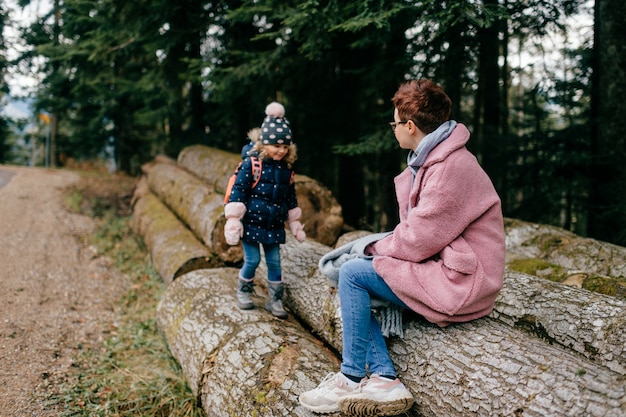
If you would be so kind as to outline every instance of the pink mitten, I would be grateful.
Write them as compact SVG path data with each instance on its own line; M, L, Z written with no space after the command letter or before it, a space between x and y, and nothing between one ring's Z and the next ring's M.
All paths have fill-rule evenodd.
M235 218L231 218L227 220L224 229L224 233L225 239L228 245L237 245L240 239L243 235L243 226L240 220Z
M302 212L298 206L288 211L288 221L290 229L293 235L297 240L301 242L306 239L306 234L304 231L304 227L299 220L301 216Z
M304 228L301 222L297 221L289 222L289 226L292 233L296 238L297 240L301 242L305 240L306 238L306 234L304 230Z
M227 219L224 229L224 234L227 244L232 245L237 245L240 239L243 235L243 227L241 220L246 212L246 208L244 204L240 202L233 202L225 205L225 216Z

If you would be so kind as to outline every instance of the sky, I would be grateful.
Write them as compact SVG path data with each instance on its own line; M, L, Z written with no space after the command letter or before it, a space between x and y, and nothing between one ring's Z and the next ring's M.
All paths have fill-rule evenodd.
M7 79L10 88L9 99L7 102L0 110L4 114L15 119L30 118L31 114L29 107L28 100L20 98L25 96L28 92L36 87L38 83L37 79L19 74L13 70L8 74ZM48 12L52 6L50 0L33 0L29 6L24 9L19 8L15 0L2 0L5 6L9 11L9 21L21 26L26 26L36 20L37 16L40 16ZM9 46L6 57L10 60L15 59L20 52L25 50L15 26L6 26L2 34L4 41Z
M16 25L22 26L27 26L41 16L49 12L52 6L50 0L33 0L30 5L23 9L17 6L16 0L2 0L9 11L9 22L15 22ZM9 60L17 57L19 53L24 51L24 45L18 34L17 28L9 25L5 27L2 35L6 43L9 47L7 52ZM37 85L37 80L30 77L28 77L12 72L8 78L10 85L12 96L18 96L22 95Z

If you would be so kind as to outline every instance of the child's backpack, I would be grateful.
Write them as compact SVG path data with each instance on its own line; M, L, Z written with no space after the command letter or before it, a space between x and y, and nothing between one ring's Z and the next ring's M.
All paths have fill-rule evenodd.
M257 185L259 181L261 176L262 166L262 162L258 157L254 156L250 156L252 164L252 168L253 182L251 188L253 188ZM236 168L234 173L230 177L225 191L224 204L228 203L232 190L234 184L238 173L243 161L241 161Z

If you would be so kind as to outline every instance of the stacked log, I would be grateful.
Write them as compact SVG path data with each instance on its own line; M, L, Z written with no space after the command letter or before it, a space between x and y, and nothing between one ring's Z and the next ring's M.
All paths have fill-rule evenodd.
M388 345L402 380L416 397L416 403L406 416L544 416L549 415L622 416L626 414L626 345L624 341L626 301L507 269L504 287L490 317L441 329L412 314L404 314L404 338L390 337ZM302 392L315 387L326 374L338 370L337 352L341 351L341 319L336 291L318 271L318 259L333 248L329 244L309 239L299 243L288 234L288 242L281 246L281 262L286 283L285 304L290 313L289 320L279 321L265 311L264 262L258 271L256 303L259 308L245 312L236 308L235 295L237 269L210 267L180 274L170 284L158 308L157 321L190 386L209 416L313 416L298 404L297 397ZM205 146L183 151L176 163L158 161L148 171L147 186L166 207L197 205L202 198L222 200L218 184L224 184L233 169L231 164L220 174L206 167ZM546 258L546 253L529 253L530 241L546 230L507 219L507 247L511 259L535 256ZM206 213L193 215L194 207L179 207L175 217L214 254L216 249L215 225L207 224ZM608 268L601 262L570 263L587 253L573 255L564 268L612 277L619 266ZM612 264L625 265L626 253L609 245ZM550 262L566 264L569 256L558 255L554 244ZM575 237L555 231L561 241L573 242ZM340 238L338 244L368 232L357 232ZM136 216L145 217L148 210L139 210L135 203ZM595 253L606 253L601 241ZM577 240L580 249L590 242ZM226 155L217 153L219 160L227 160ZM232 161L239 161L239 156L231 153ZM164 256L151 249L153 257ZM201 205L212 205L206 199Z
M134 214L131 226L135 232L142 237L150 253L153 264L165 283L169 285L177 277L191 271L204 268L210 268L221 265L215 257L175 215L150 191L144 177L137 186L134 195Z
M237 270L232 268L218 268L194 271L180 277L170 286L158 306L157 319L159 327L164 332L171 352L181 365L185 378L208 416L314 416L298 404L298 394L315 386L326 374L337 371L339 362L335 354L326 347L293 319L283 321L275 318L262 308L244 311L237 308L233 289L236 288ZM255 295L254 300L259 307L266 299Z
M407 416L523 415L528 416L566 415L621 416L626 408L624 342L621 336L606 337L623 324L626 302L572 287L566 287L572 297L563 301L562 285L518 273L506 272L504 298L490 317L441 329L410 314L405 314L404 338L391 338L388 343L392 357L403 381L415 396L416 404ZM235 300L236 270L206 269L181 276L168 290L159 307L158 322L165 333L174 355L184 369L194 369L187 380L196 385L203 405L210 415L226 416L231 414L218 412L214 404L228 404L231 393L218 383L226 372L228 382L240 387L234 396L246 412L239 415L311 415L295 402L298 393L315 387L324 374L339 369L331 354L323 351L301 351L296 362L292 357L284 371L290 382L286 386L266 383L263 390L264 402L286 406L278 412L264 411L254 402L268 368L258 365L259 358L249 351L253 345L269 352L281 351L282 338L270 349L260 340L272 341L274 336L256 333L241 338L240 326L254 326L259 317L276 322L262 308L248 312L238 311ZM285 302L292 316L302 321L306 328L335 351L341 351L341 319L336 292L317 268L316 260L331 248L312 241L298 242L290 238L281 252L287 287ZM557 331L566 328L569 332L540 337L518 322L517 317L526 316L527 285L541 291L543 300L532 308L538 323L551 323ZM581 303L595 316L580 317L580 313L550 317L552 305L563 302L562 313ZM306 342L304 330L292 333L292 320L279 325L283 332L288 332L297 340ZM587 340L582 344L597 350L597 354L586 357L584 348L578 353L570 340ZM263 306L265 299L261 290L257 306ZM196 291L200 282L204 289Z
M230 176L241 159L239 155L200 145L194 145L181 151L177 161L161 156L142 167L148 190L158 198L172 213L182 221L184 228L188 228L202 244L206 246L212 255L220 259L224 265L236 265L243 260L243 250L241 244L232 247L226 243L223 232L226 220L223 214L224 191ZM340 205L329 190L317 182L305 176L296 175L295 182L298 203L302 210L302 220L308 238L327 244L335 243L343 228L343 219ZM138 191L135 196L135 202L139 201L143 195ZM149 212L145 212L135 217L147 217ZM176 246L172 246L170 250L177 251Z

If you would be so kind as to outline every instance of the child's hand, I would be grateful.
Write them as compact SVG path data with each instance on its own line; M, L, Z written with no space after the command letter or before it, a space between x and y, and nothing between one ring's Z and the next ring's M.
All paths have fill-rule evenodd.
M296 238L297 240L301 242L305 240L306 238L306 234L304 230L304 227L301 222L296 220L289 223L289 226L292 233Z
M236 218L228 218L224 228L224 233L225 239L228 245L237 245L240 239L243 235L243 226L240 220Z
M226 204L225 209L225 216L227 219L224 229L224 234L227 244L232 245L237 245L240 239L243 235L243 226L240 219L244 216L246 209L245 205L239 201Z
M297 240L301 242L306 239L306 233L304 232L304 228L302 224L299 220L301 216L302 212L298 206L288 211L288 223L291 231L294 236Z

